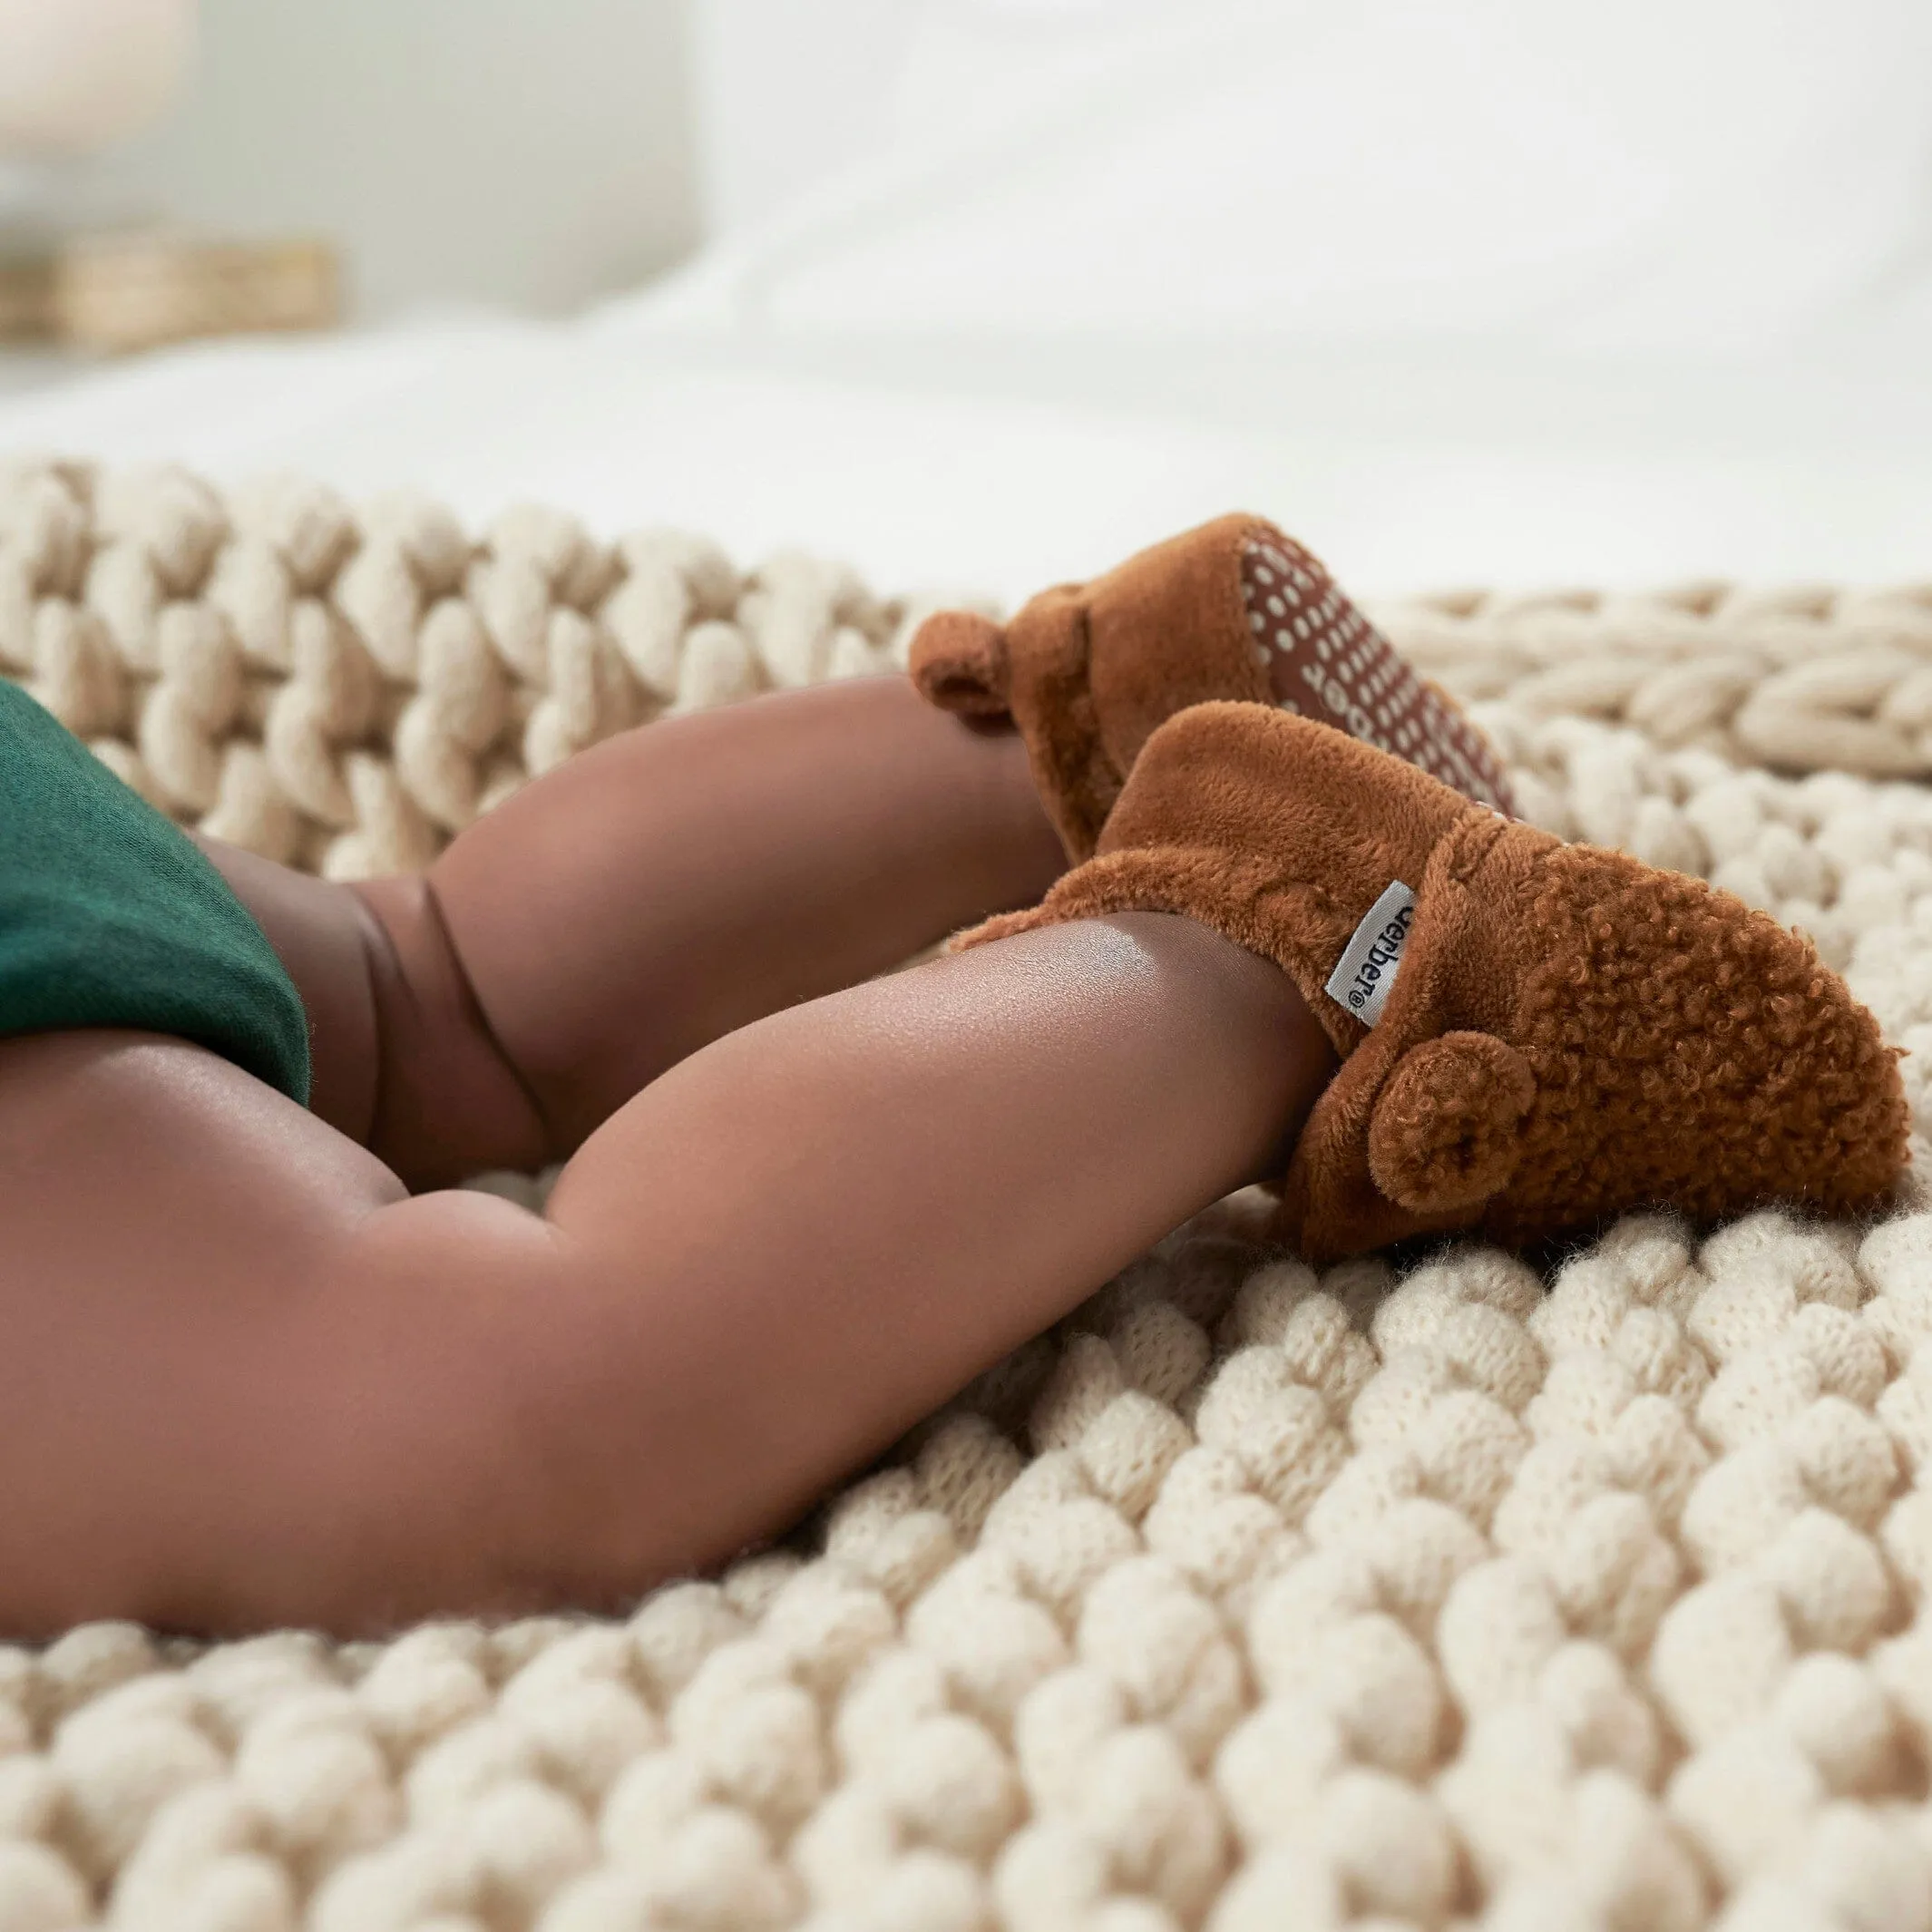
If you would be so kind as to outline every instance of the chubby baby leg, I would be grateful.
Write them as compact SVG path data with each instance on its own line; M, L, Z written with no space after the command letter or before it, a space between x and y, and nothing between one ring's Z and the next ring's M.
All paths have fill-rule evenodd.
M1065 866L1065 856L1039 804L1022 741L1010 729L971 729L924 705L906 678L893 676L767 695L746 703L652 724L608 741L549 773L463 833L431 870L428 883L476 1009L542 1113L557 1159L665 1068L737 1027L889 970L988 912L1033 903ZM408 887L366 888L376 900Z
M1186 919L1138 914L1060 924L775 1012L688 1055L593 1131L561 1175L544 1217L473 1192L408 1194L393 1171L340 1131L209 1052L165 1037L100 1030L0 1039L0 1313L10 1342L0 1357L0 1628L31 1637L97 1615L218 1634L289 1625L373 1634L423 1615L614 1605L782 1527L814 1495L1189 1215L1275 1163L1334 1066L1327 1042L1284 973Z
M667 1068L734 1028L893 968L963 924L1036 900L1064 867L1064 854L1038 802L1022 741L1009 728L971 728L923 705L908 680L885 677L779 693L625 732L545 775L460 834L426 876L330 885L210 839L202 845L257 919L297 983L311 1022L315 1113L376 1151L413 1188L449 1185L486 1167L534 1168L568 1155L600 1121Z

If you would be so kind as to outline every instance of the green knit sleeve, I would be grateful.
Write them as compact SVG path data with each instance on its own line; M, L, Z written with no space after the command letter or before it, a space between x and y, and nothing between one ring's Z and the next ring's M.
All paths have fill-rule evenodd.
M307 1106L310 1076L307 1018L298 992L261 930L214 866L186 834L132 790L20 687L0 678L0 1034L93 1027L126 1027L174 1034L205 1045Z

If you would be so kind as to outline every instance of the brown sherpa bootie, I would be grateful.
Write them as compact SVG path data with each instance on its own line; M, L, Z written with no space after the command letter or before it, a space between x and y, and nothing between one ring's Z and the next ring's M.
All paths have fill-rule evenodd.
M1806 941L1709 884L1506 820L1400 759L1297 717L1247 703L1207 703L1180 714L1151 735L1107 823L1096 857L1065 875L1037 910L997 918L954 942L968 945L1050 922L1131 910L1188 914L1285 969L1324 1027L1344 1064L1307 1121L1283 1185L1278 1232L1319 1262L1414 1234L1469 1228L1513 1244L1649 1205L1712 1218L1778 1200L1841 1214L1878 1207L1904 1168L1908 1119L1893 1049Z
M1003 627L979 614L950 610L928 619L912 639L908 668L924 696L938 706L970 716L1012 716L1027 742L1039 790L1072 859L1088 857L1145 741L1171 715L1204 700L1237 699L1276 705L1413 762L1474 800L1511 811L1507 778L1491 746L1438 688L1422 679L1342 593L1317 559L1268 522L1247 514L1225 516L1140 552L1105 576L1042 591Z

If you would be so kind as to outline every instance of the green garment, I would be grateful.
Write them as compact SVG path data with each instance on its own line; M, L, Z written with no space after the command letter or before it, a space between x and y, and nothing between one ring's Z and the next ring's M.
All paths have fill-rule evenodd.
M138 795L19 687L0 677L0 1035L76 1028L129 1028L178 1035L210 1048L307 1106L310 1081L307 1019L299 994L259 927L210 862L185 834Z

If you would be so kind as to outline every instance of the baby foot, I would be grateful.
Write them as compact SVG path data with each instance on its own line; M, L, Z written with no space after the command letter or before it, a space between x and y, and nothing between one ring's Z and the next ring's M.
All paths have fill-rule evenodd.
M1343 730L1364 743L1406 759L1478 803L1511 811L1508 781L1492 746L1437 688L1424 679L1339 589L1320 562L1293 539L1268 525L1256 524L1246 532L1241 552L1242 589L1256 662L1266 672L1272 695L1280 708Z
M1885 1204L1907 1160L1908 1115L1896 1059L1874 1020L1801 937L1704 882L1556 837L1485 809L1400 758L1281 708L1207 702L1176 716L1150 737L1089 861L1065 875L1036 910L997 918L955 943L971 944L1057 921L1147 910L1190 915L1283 968L1344 1063L1310 1116L1283 1181L1278 1232L1316 1262L1423 1233L1470 1228L1511 1244L1581 1228L1643 1205L1715 1218L1778 1201L1847 1215Z
M1235 700L1279 707L1410 761L1478 803L1508 813L1512 803L1499 759L1480 733L1380 634L1308 551L1265 520L1236 513L1147 549L1100 578L1041 592L1003 627L976 613L943 612L927 620L913 640L909 667L922 693L937 706L972 716L1011 716L1026 740L1043 801L1073 858L1088 856L1146 740L1174 714L1204 701Z

